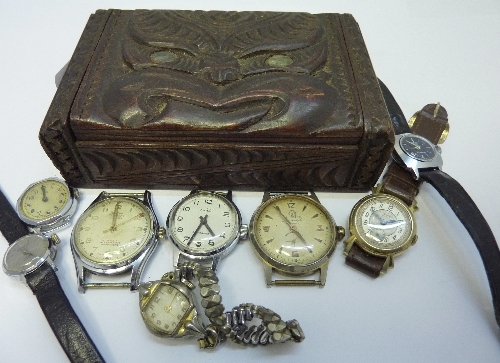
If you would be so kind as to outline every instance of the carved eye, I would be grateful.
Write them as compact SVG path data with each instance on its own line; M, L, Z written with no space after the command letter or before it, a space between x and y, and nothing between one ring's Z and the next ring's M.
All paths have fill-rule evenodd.
M177 55L175 53L168 51L160 51L154 53L150 56L153 62L158 63L169 63L173 62L177 59Z
M281 68L286 67L292 64L294 60L290 57L285 55L274 55L266 59L266 64L272 67L279 67Z

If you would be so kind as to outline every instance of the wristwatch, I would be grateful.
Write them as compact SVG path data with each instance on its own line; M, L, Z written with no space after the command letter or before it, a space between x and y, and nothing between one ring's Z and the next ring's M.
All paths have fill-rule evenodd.
M321 205L314 192L265 192L262 203L254 213L249 226L249 232L252 243L259 256L263 259L266 283L268 287L272 285L315 285L324 286L326 281L328 262L334 252L337 242L343 238L345 234L344 228L337 225L326 209ZM283 275L300 276L307 276L319 271L320 276L319 280L303 279L272 279L273 270Z
M20 219L2 192L0 190L0 231L10 245L5 254L3 261L3 270L7 274L23 281L28 285L35 295L46 318L57 339L71 362L105 362L95 346L70 304L62 289L56 274L56 268L54 262L56 254L56 245L60 239L55 235L48 237L37 234L31 234L28 228Z
M474 242L483 262L491 291L495 317L498 325L500 326L500 268L500 250L489 225L472 199L465 190L457 181L437 167L431 167L423 169L417 166L418 173L414 175L420 178L416 182L425 181L432 185L445 200L466 229ZM386 86L379 80L380 87L396 134L411 133L419 121L425 121L425 117L421 117L417 120L413 120L412 130L409 126L398 104ZM402 155L398 155L393 157L406 169L413 173L415 166L406 162ZM421 134L432 142L440 141L428 136ZM446 126L441 134L447 134ZM429 116L428 111L420 116ZM437 131L431 133L437 136ZM432 106L428 107L432 110Z
M196 262L185 262L178 265L174 271L166 274L158 281L142 283L139 288L140 296L139 304L142 318L149 331L158 336L171 338L198 337L200 348L214 348L224 341L229 337L236 342L248 345L265 345L289 341L300 342L305 338L299 323L295 320L283 321L279 315L268 309L252 304L242 304L225 313L216 273L210 266L202 265ZM202 309L200 303L193 292L195 288L194 280L196 276ZM261 320L261 324L249 326L247 322L251 322L254 317ZM203 310L210 323L208 327L204 325L202 315Z
M76 201L79 195L78 190L69 186L62 180L58 178L49 178L30 184L17 201L17 212L20 218L29 228L32 231L39 234L49 235L54 230L67 226L76 209Z
M239 240L247 238L248 232L248 225L242 224L239 210L232 201L232 191L224 192L197 190L193 190L189 195L181 199L171 210L166 221L167 231L170 239L177 248L174 253L174 265L184 261L193 261L211 265L212 269L216 271L219 261L229 253L236 245Z
M351 235L345 242L344 252L347 264L368 275L375 278L382 274L386 273L388 268L394 268L394 257L404 252L417 241L416 222L413 213L417 208L415 198L419 191L420 183L417 179L418 175L418 168L437 168L443 165L439 147L426 138L433 140L436 144L445 140L449 130L446 110L438 104L430 104L414 115L411 120L415 132L396 135L395 150L394 155L398 157L398 162L392 162L387 169L383 182L373 190L373 194L361 199L354 207L350 215L349 222ZM413 169L408 169L399 165L399 160L405 160Z
M158 240L164 236L164 229L159 226L156 216L153 210L150 191L146 191L142 193L112 193L102 192L81 215L75 224L71 238L71 246L76 268L79 291L84 293L87 288L127 287L132 291L137 291L142 270L157 244ZM86 282L86 272L105 276L121 274L131 270L131 283L90 283Z

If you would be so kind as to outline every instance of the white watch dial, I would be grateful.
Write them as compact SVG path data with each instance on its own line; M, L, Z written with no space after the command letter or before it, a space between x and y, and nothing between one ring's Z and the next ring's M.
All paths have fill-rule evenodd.
M228 244L232 243L238 235L240 226L239 215L232 203L227 199L221 195L215 193L205 192L198 192L190 195L179 202L173 209L170 214L168 224L169 234L173 241L181 250L198 255L207 255L215 251L221 250Z

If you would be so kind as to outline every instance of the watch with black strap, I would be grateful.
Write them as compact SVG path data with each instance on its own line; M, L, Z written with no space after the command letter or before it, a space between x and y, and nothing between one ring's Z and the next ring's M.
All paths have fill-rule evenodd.
M432 185L445 200L469 233L478 250L484 266L490 287L495 316L498 325L500 326L500 250L489 225L472 199L461 185L438 167L424 167L406 162L400 155L394 158L406 169L415 171L415 166L418 172L417 176L419 181L425 181ZM394 129L396 134L411 133L412 132L399 106L386 86L379 79L379 82ZM443 132L447 133L446 127ZM426 116L424 112L421 116Z
M3 267L6 274L23 279L36 296L41 308L61 346L71 362L105 362L89 336L64 293L55 272L56 268L53 262L56 252L55 245L60 241L56 235L49 237L36 234L31 234L27 227L19 218L4 194L0 190L0 231L10 245L3 260Z

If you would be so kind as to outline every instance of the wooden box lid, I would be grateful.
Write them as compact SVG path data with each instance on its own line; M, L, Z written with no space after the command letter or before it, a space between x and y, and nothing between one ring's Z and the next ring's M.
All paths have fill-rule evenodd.
M367 190L375 183L390 155L394 141L393 131L380 89L358 26L352 15L298 13L147 10L100 10L91 16L40 130L40 139L45 150L66 179L75 186L108 188L227 187L250 189L282 188L289 189Z

